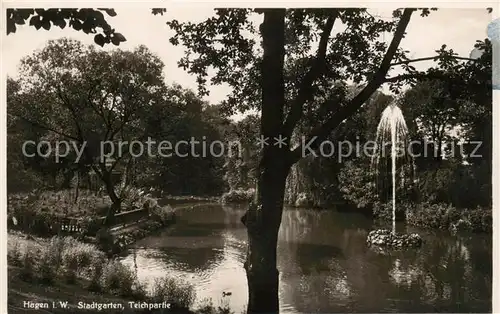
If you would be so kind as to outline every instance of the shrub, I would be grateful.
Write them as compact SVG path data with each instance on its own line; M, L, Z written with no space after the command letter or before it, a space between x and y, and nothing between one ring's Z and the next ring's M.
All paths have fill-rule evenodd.
M148 194L143 190L138 188L132 187L127 187L122 190L121 194L122 200L122 205L129 210L140 209L146 209L158 206L157 199L153 197L148 193Z
M62 264L64 268L64 276L69 283L74 283L77 277L81 274L90 272L89 269L91 267L94 256L103 254L93 245L82 243L71 237L66 237L61 240L62 244L60 244L63 250L62 255Z
M490 166L483 164L462 165L461 163L449 161L441 163L440 167L436 169L431 168L419 173L419 184L418 191L420 192L422 199L432 203L451 203L453 206L461 208L470 208L477 204L483 206L491 207L491 171Z
M131 297L135 300L140 301L144 301L148 300L148 293L147 286L145 283L141 283L140 281L136 279L133 284L132 287L132 293Z
M9 227L23 230L26 232L42 236L55 235L58 231L54 224L61 218L66 217L94 217L104 214L106 208L109 207L109 200L105 197L96 195L89 191L81 190L78 199L75 200L74 192L70 190L56 191L49 191L18 194L12 194L8 196L8 207ZM17 225L12 223L12 217L16 217Z
M210 299L204 299L201 301L201 305L196 312L196 313L203 314L216 314L216 308L215 308L212 300Z
M102 223L98 216L92 216L90 217L86 217L82 218L79 220L79 224L81 228L81 236L95 236L102 226Z
M294 206L299 207L311 207L314 205L314 201L312 200L310 196L309 196L305 193L299 193L295 201Z
M32 243L27 243L24 250L22 258L22 265L21 269L20 274L21 279L28 281L32 281L35 277L37 258L39 255L40 248L37 246L30 244Z
M54 221L54 215L52 215L46 212L41 211L36 213L34 218L30 225L30 233L37 235L43 236L47 236L48 235L53 234L52 230L51 222Z
M246 190L242 189L235 189L225 193L221 196L221 202L224 203L245 203L249 202L254 198L255 190L256 189L251 188Z
M179 281L169 277L162 278L157 278L154 282L151 293L151 302L157 302L159 303L165 301L171 303L174 308L179 309L189 309L193 304L195 300L196 294L193 286L188 283L181 281Z
M65 216L81 217L85 216L100 215L104 214L105 209L110 206L110 201L106 196L97 195L93 192L89 190L80 189L78 193L78 198L76 198L75 190L69 189L71 190L51 191L45 191L40 194L34 204L36 211L46 211L62 217Z
M470 224L470 228L475 232L481 232L492 233L492 221L493 223L492 215L492 211L478 207L478 208L471 210L466 211L466 217Z
M136 281L136 277L133 271L118 261L114 260L109 262L104 266L103 270L100 283L101 283L101 288L124 297L128 297L133 295L133 288Z
M422 203L407 213L407 222L413 225L426 228L446 229L457 230L464 230L476 232L491 232L492 224L492 215L491 210L479 208L473 209L458 209L449 204L434 204Z
M201 303L202 305L197 309L196 313L203 314L232 314L235 312L231 310L229 306L229 302L225 299L222 300L220 305L216 307L211 299L203 299Z
M74 244L66 247L64 252L65 260L68 261L71 259L75 260L78 270L81 270L90 267L94 253L95 255L97 250L96 246L84 243L78 242Z
M54 216L48 213L48 208L38 206L37 201L40 194L34 193L28 194L17 194L8 196L8 201L7 208L9 220L11 221L8 225L12 228L23 230L36 235L44 236L50 234L52 231L51 226L51 222L55 221ZM12 221L13 217L16 221L16 225Z
M20 242L17 238L11 239L9 237L8 244L8 250L7 254L8 262L9 263L15 266L22 266L22 256L23 258L22 247Z
M83 243L71 237L54 237L47 241L36 243L11 234L9 234L8 248L9 264L22 267L20 273L22 279L29 280L38 279L44 283L50 284L57 278L59 273L70 283L74 283L79 276L87 278L94 282L94 289L96 283L101 278L102 270L102 266L106 260L105 254L97 249L95 245Z
M421 227L427 228L444 229L448 229L450 226L450 218L451 216L455 217L456 215L455 209L449 204L435 204L423 203L418 206L412 210L407 213L407 220L410 224Z
M55 256L48 246L44 246L40 249L38 261L36 269L37 269L37 275L42 283L51 284L53 283L57 274L58 264L54 263Z
M127 186L121 190L120 195L122 202L123 207L129 210L137 209L141 208L141 200L144 194L144 192L138 188Z
M68 283L75 283L76 281L78 268L78 264L76 258L73 257L70 253L66 252L63 253L64 277Z
M113 234L106 228L102 228L97 232L96 237L96 242L99 249L107 253L109 253L113 251L115 242Z
M90 280L88 288L89 290L94 291L101 292L101 282L100 282L103 272L105 265L106 267L107 259L104 253L99 251L93 255L89 270L89 278Z
M369 208L377 199L374 178L370 172L369 166L364 164L365 163L358 165L351 161L347 161L341 170L338 175L339 187L344 199L358 208Z
M49 252L51 252L51 262L57 270L58 269L62 266L63 262L63 252L66 246L67 246L65 242L65 238L55 236L54 235L49 242L47 250Z
M156 203L157 204L152 204L151 207L148 207L149 213L150 216L153 220L158 221L163 225L167 225L173 221L175 220L175 212L173 208L169 205L164 206L160 206Z

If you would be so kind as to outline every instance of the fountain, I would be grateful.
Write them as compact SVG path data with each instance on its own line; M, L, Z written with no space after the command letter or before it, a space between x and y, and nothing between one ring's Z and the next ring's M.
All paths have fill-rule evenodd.
M380 160L385 162L381 165L386 165L385 160L385 152L386 144L390 143L391 152L390 157L391 164L392 212L392 230L382 229L374 230L370 232L367 238L368 245L375 245L395 247L411 247L420 246L422 242L421 237L417 234L396 234L396 189L397 183L396 179L397 171L397 162L398 158L402 159L404 163L410 161L409 154L407 154L405 149L408 142L408 129L403 115L401 109L394 103L386 107L382 114L382 116L378 125L376 134L377 152L372 158L372 167L375 167L377 179L380 173ZM404 169L402 168L400 172L402 180L404 178Z

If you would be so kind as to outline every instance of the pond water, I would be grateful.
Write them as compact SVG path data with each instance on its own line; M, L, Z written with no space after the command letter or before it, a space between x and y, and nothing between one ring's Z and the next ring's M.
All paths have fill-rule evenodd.
M421 248L397 252L377 251L366 246L366 236L373 227L371 220L359 214L325 210L286 209L283 214L278 247L278 267L280 271L280 309L282 313L345 312L491 312L492 266L492 236L473 234L453 236L446 232L426 231L410 228L405 231L419 232L425 241ZM178 211L179 219L175 226L140 241L127 251L122 262L137 269L138 278L148 282L166 275L186 280L195 286L198 300L211 298L214 304L227 303L238 314L246 307L248 295L246 277L243 267L246 245L246 231L240 220L246 208L214 204L192 206ZM231 292L230 296L223 297L223 292Z

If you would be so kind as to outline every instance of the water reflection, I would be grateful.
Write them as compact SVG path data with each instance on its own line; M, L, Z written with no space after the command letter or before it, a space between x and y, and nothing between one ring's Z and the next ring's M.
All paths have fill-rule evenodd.
M279 256L281 312L286 313L327 312L486 312L491 311L491 287L492 269L491 238L475 235L464 237L453 237L448 234L428 232L421 233L426 242L421 249L395 252L379 252L367 248L365 242L368 231L373 227L370 220L360 215L330 211L297 210L291 209L284 212L278 247ZM232 295L228 301L232 308L238 312L244 308L248 297L243 263L245 254L246 231L239 220L246 208L215 205L206 205L180 211L180 222L162 233L139 242L137 254L138 276L149 279L167 274L188 280L195 285L199 299L211 298L216 302L220 299L223 291L231 291ZM133 257L131 253L123 262L132 265Z

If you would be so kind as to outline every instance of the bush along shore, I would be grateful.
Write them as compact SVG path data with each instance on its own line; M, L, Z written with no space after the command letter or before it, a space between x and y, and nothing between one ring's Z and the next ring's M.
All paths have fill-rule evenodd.
M174 209L170 205L160 206L157 199L137 189L129 189L123 199L122 206L125 210L116 214L111 225L104 226L105 215L103 216L111 205L107 197L87 191L82 191L76 200L68 191L46 192L8 195L8 230L17 230L34 236L45 237L71 235L82 241L95 244L103 251L109 254L117 254L133 242L152 233L175 223L176 217Z
M163 312L184 313L231 313L227 306L214 307L211 301L206 301L193 310L196 297L195 289L189 283L168 277L158 278L150 287L139 281L135 272L115 259L109 258L93 244L83 243L69 236L63 237L55 236L49 239L39 238L33 238L27 239L24 234L11 232L8 236L9 298L9 304L13 309L22 307L23 298L15 289L30 290L31 299L41 302L48 302L56 293L49 294L54 291L75 292L67 295L69 303L77 309L78 301L85 299L91 300L99 298L102 303L109 302L120 302L126 310L129 301L161 304L165 302L171 305ZM124 312L155 312L154 308L146 310L142 309Z
M403 202L396 205L396 219L399 221L404 221L408 224L416 227L432 229L448 230L453 233L464 231L480 233L492 233L492 212L491 208L482 207L470 208L457 208L450 204L440 203L429 203L425 202L419 203ZM255 191L252 189L234 189L222 195L220 199L220 203L248 203L253 197ZM376 201L371 204L371 211L375 220L382 221L392 221L392 203L384 203ZM296 202L293 207L305 207L312 208L307 202ZM296 200L306 199L306 195L302 193Z
M459 209L449 204L411 203L397 204L396 213L397 220L403 220L408 224L416 227L432 229L448 230L453 233L464 231L480 233L492 233L492 212L491 208L487 208L479 207L471 209ZM382 204L378 203L373 206L373 212L375 219L385 221L391 221L392 217L392 203Z
M100 249L109 254L117 254L124 250L129 245L157 231L170 226L175 223L176 217L175 212L170 205L149 208L148 212L144 214L144 218L138 222L115 229L102 228L97 231L95 238L91 238Z

